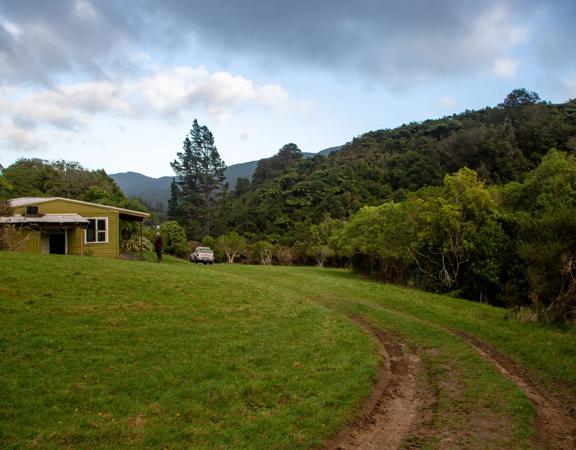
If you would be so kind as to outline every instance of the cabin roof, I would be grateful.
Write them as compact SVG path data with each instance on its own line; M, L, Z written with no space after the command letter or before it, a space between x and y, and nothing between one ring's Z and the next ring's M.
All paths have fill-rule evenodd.
M115 211L123 215L132 216L144 219L150 217L149 213L122 208L94 203L59 197L23 197L10 200L10 206L14 208L45 203L53 201L61 201L100 208Z
M83 217L77 214L47 214L39 216L29 216L17 214L12 216L0 217L0 224L26 224L30 225L35 224L59 224L64 225L77 224L88 225L89 221Z

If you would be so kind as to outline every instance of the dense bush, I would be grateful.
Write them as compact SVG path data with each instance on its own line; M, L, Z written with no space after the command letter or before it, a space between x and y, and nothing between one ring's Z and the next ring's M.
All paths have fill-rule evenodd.
M576 320L576 157L552 149L536 169L526 174L524 181L490 189L478 179L476 172L466 168L445 177L443 186L423 189L410 194L400 203L389 202L377 207L365 207L351 217L349 221L334 234L331 243L338 252L351 258L353 266L360 271L376 274L389 281L403 283L413 282L422 288L443 292L453 291L464 297L506 306L532 304L539 317L552 322L563 322Z
M184 229L175 221L167 221L160 226L160 230L163 240L164 252L180 257L184 257L189 256L190 250Z

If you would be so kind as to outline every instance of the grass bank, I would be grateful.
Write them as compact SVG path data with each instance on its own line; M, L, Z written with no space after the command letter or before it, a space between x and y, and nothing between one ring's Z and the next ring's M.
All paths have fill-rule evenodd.
M200 266L176 263L166 264L73 257L35 256L0 253L0 447L64 447L95 448L123 446L185 448L307 448L320 443L326 435L335 432L369 391L377 363L372 340L342 316L290 292L274 289L258 281L245 280Z
M502 309L365 280L345 271L302 267L271 267L232 265L199 266L168 258L165 264L54 256L31 256L0 253L0 447L75 447L86 448L122 446L188 448L315 448L342 426L370 390L377 363L374 342L347 317L360 316L377 328L393 329L422 357L418 385L435 397L427 422L404 440L407 445L431 448L528 448L532 445L534 409L523 393L451 330L461 330L481 337L523 364L540 381L569 396L576 392L576 349L574 335L551 328L509 320Z
M406 288L374 282L344 270L303 267L262 267L220 265L214 269L246 279L257 280L294 293L346 315L362 316L378 327L390 328L402 334L406 340L420 349L425 365L421 382L437 392L436 412L427 432L409 437L408 442L424 447L451 446L466 448L526 448L532 447L534 409L523 393L492 366L481 358L466 342L454 335L453 330L460 330L481 337L526 367L534 378L561 396L576 397L576 341L574 335L551 327L511 320L503 309ZM484 427L484 433L469 433L475 427Z

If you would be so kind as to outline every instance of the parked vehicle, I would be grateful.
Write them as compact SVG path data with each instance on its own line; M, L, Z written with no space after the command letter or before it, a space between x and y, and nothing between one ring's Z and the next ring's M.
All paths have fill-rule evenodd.
M208 247L198 247L190 254L190 262L196 263L200 262L204 264L213 264L214 260L214 252Z

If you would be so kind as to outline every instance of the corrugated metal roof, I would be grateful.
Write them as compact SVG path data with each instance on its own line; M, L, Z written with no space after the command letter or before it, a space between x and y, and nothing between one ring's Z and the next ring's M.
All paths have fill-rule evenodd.
M14 207L19 207L37 203L40 203L57 199L57 197L24 197L22 198L18 198L10 200L10 206L16 208Z
M148 218L150 214L145 212L137 211L106 205L59 197L23 197L10 200L10 206L14 208L23 206L40 204L46 202L58 200L73 203L86 205L116 211L123 214L144 218Z
M17 215L2 217L0 217L0 224L73 224L89 224L89 221L83 217L77 214L47 214L42 216L31 216Z

